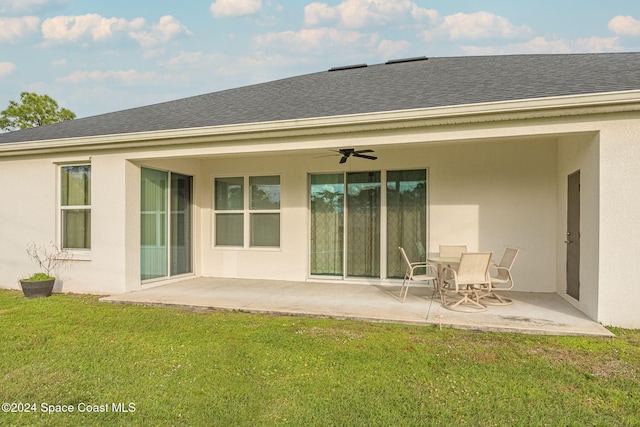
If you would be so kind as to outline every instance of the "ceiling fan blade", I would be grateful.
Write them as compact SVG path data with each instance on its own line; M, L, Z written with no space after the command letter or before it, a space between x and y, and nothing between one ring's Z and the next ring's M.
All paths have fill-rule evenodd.
M374 156L365 155L357 153L354 153L353 156L356 157L368 159L372 160L376 160L378 158Z
M339 162L341 164L345 163L347 161L348 157L347 155L346 155L342 157Z
M370 149L365 149L363 150L356 150L353 152L357 154L360 153L365 153L374 152L374 150Z

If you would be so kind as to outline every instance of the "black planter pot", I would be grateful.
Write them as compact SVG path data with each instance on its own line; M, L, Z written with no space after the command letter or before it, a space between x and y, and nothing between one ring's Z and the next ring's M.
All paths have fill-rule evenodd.
M24 295L28 298L33 298L46 297L51 296L55 281L55 278L50 280L40 281L30 281L20 280L21 287Z

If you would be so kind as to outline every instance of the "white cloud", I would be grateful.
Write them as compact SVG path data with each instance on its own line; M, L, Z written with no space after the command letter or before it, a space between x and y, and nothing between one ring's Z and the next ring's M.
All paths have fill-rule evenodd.
M437 38L447 38L453 40L471 40L493 38L505 38L510 39L528 36L534 32L527 26L514 26L510 21L503 17L483 11L470 14L461 13L445 16L440 24L435 29L425 31L421 34L425 40L430 41Z
M603 52L620 51L624 49L618 44L619 38L617 37L604 38L595 36L588 38L584 38L576 39L572 44L581 52L598 53Z
M133 31L129 33L131 37L139 42L142 47L149 48L165 43L170 40L181 35L193 35L188 29L172 16L168 15L161 17L158 23L153 25L151 31L141 31L137 32Z
M613 52L622 50L618 44L618 37L606 38L593 37L573 40L561 39L548 39L544 37L536 37L524 43L518 43L499 46L462 46L462 48L467 54L476 55L526 54L552 54L585 53Z
M640 36L640 22L631 16L617 16L610 20L607 27L617 35L626 36Z
M338 6L332 7L324 3L312 3L304 7L305 24L310 25L317 25L324 22L329 21L333 21L339 19L340 15L338 10Z
M362 28L369 25L388 25L392 23L409 23L427 21L433 23L440 17L436 10L422 8L412 1L408 0L345 0L336 6L330 6L325 3L312 3L304 7L305 19L305 24L313 26L336 21L347 28Z
M39 18L35 16L25 16L27 17L15 18L0 18L0 42L14 42L22 38L38 31L38 27L40 22Z
M15 64L10 62L0 62L0 77L3 77L8 75L14 72L17 68Z
M262 9L262 0L215 0L210 7L210 11L215 18L221 18L238 16L255 14Z
M68 75L58 79L59 82L75 83L96 82L115 82L129 84L149 83L157 79L159 77L153 72L139 72L132 69L125 71L117 71L113 70L105 71L76 71Z
M145 24L144 18L137 18L131 21L121 18L106 18L96 14L87 14L79 16L59 16L45 20L42 26L42 30L45 41L50 43L81 42L90 39L94 41L101 41L112 37L117 33L141 29Z
M13 14L18 14L33 13L42 9L47 6L69 3L70 0L0 0L0 14L4 14L8 15Z
M257 54L263 58L267 51L273 54L295 56L317 56L330 55L333 59L345 58L361 60L368 57L385 58L389 59L403 55L411 50L411 43L403 40L391 40L383 39L376 33L365 33L353 30L346 30L334 28L312 28L298 31L289 31L263 34L255 37L254 41ZM304 61L304 58L297 58Z
M202 62L205 57L202 52L181 52L181 53L169 59L165 64L172 67L180 67L191 64L197 64Z
M378 57L390 59L397 58L397 57L410 51L411 47L411 43L407 41L402 40L400 41L382 40L377 47L376 52Z
M297 32L289 31L274 33L266 33L255 37L255 43L260 48L268 48L276 50L284 49L290 52L317 53L328 53L336 49L340 49L344 50L354 46L363 47L369 49L378 45L380 37L375 34L365 34L355 31L347 31L331 28L319 28L317 29L304 29Z
M65 59L58 59L60 60L56 60L52 61L51 65L55 68L63 68L67 66L67 60Z

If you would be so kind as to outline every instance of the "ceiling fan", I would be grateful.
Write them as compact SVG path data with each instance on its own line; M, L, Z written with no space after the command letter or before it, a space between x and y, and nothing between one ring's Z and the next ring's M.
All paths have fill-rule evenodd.
M360 150L356 150L353 148L346 148L337 150L342 156L339 162L341 164L345 163L349 157L354 156L352 157L357 157L376 161L377 157L369 155L362 153L371 153L375 150L368 149Z

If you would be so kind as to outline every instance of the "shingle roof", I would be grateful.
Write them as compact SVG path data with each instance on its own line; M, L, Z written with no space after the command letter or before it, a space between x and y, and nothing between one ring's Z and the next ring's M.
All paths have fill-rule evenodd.
M116 134L259 122L377 112L559 96L622 91L640 89L640 53L608 53L602 54L529 55L441 57L309 74L131 109L35 128L0 134L0 143Z

